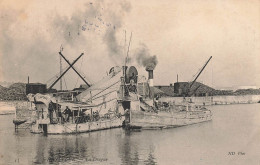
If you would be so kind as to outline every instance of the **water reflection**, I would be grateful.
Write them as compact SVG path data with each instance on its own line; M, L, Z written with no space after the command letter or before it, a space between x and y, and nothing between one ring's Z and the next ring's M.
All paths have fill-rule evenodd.
M60 163L79 164L89 162L96 164L106 164L110 163L115 164L156 164L156 160L154 154L154 141L150 139L149 141L140 140L140 138L144 138L141 132L133 132L125 131L121 129L115 129L111 130L74 135L50 135L46 137L42 135L36 135L37 140L35 146L36 151L34 156L33 163L38 164L55 164Z
M154 156L154 140L153 138L149 140L148 141L148 137L144 136L145 135L141 132L125 131L124 134L125 135L123 139L121 141L120 140L118 145L119 147L119 155L121 159L122 164L156 164L156 160ZM149 133L147 132L148 133L147 135L149 136ZM144 138L143 140L140 138Z
M252 160L256 165L259 157L259 151L260 145L257 140L260 138L260 134L255 134L256 130L259 130L260 110L259 112L260 104L255 105L215 106L213 121L189 126L171 129L143 131L140 132L126 131L121 128L74 135L52 135L44 136L41 134L32 134L27 130L20 130L14 133L14 127L12 123L13 116L0 116L1 125L0 126L0 164L96 164L174 164L228 164L231 158L226 155L229 150L247 152L243 159L237 159L245 164L247 160ZM252 141L248 143L249 134L251 137L255 136Z
M43 137L39 136L38 139L36 147L37 152L34 163L39 163L43 164L48 163L61 163L71 161L83 161L87 158L92 156L91 152L86 152L89 150L91 151L88 144L87 145L88 137L84 137L76 135L52 135L47 137Z
M132 141L131 136L131 132L127 131L124 134L124 138L122 138L119 142L118 147L119 145L119 155L121 159L122 164L138 164L139 162L139 157L138 148Z
M147 159L145 162L145 163L151 165L155 165L156 164L155 159L152 153L149 153L148 161Z
M41 164L46 163L45 158L44 154L45 156L46 154L46 146L47 148L46 143L47 139L43 137L38 137L37 140L36 147L35 151L36 149L36 154L35 158L34 163L39 164Z

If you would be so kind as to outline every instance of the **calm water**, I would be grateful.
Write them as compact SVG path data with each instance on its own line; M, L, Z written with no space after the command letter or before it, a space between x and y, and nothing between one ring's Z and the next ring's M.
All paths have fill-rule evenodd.
M0 164L91 164L174 164L178 165L195 164L245 164L260 165L260 104L241 104L239 105L226 105L210 107L214 114L213 121L178 128L159 130L147 130L139 132L128 132L122 129L114 129L75 135L54 135L44 136L40 134L32 134L27 130L21 130L17 133L14 132L14 126L12 123L13 115L0 115ZM229 155L229 152L235 152L235 155Z

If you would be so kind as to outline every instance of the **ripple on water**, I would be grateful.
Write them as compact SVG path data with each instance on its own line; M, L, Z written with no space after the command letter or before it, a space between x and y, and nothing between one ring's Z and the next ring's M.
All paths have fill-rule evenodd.
M32 134L27 130L20 130L15 134L12 120L14 115L0 115L0 119L1 123L0 128L0 164L87 164L183 164L245 164L249 162L252 164L258 164L260 155L259 150L260 146L259 142L260 136L259 130L260 118L260 104L245 104L241 105L223 105L210 107L214 114L213 120L209 122L201 123L183 127L160 130L126 131L121 128L74 135L50 135L46 137L41 134ZM232 157L228 156L228 152L238 152L240 151L245 152L246 156L240 156Z

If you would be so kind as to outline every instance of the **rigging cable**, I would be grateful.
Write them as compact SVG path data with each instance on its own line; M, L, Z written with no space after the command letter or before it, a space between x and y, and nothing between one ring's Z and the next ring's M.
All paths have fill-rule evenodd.
M78 72L81 72L83 60L84 60L84 56L81 61L80 71ZM77 79L74 89L75 88L76 88L79 78L78 76ZM85 78L85 77L84 76L84 78Z
M66 89L67 90L68 89L66 84L65 75L64 78L63 77Z

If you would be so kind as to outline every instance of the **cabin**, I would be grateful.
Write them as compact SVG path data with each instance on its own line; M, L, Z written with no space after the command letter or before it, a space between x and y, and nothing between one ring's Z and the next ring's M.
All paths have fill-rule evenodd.
M30 83L26 84L26 95L30 94L29 93L33 94L40 93L42 94L47 92L47 86L46 84L36 83Z

